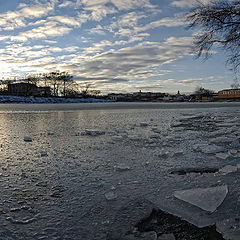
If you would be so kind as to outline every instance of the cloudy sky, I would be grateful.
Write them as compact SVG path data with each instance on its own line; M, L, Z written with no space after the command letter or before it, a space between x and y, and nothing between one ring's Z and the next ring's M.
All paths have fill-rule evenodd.
M186 29L186 23L183 15L188 12L194 0L66 0L0 0L0 73L2 78L13 76L21 77L29 73L37 73L53 71L67 71L73 75L75 80L82 84L91 83L92 87L105 93L112 92L156 91L173 93L177 91L184 92L191 92L198 86L216 90L230 87L235 75L225 67L226 55L219 51L214 52L212 58L205 62L200 59L195 60L191 50L192 37L194 32Z

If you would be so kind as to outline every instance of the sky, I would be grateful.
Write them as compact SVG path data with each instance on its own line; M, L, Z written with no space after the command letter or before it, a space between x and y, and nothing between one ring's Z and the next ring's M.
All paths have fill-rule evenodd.
M215 50L210 58L206 62L202 59L196 59L191 49L193 36L197 30L187 30L187 24L184 17L191 9L195 0L63 0L0 0L0 78L21 77L31 73L42 73L56 71L68 71L81 86L91 83L91 88L99 90L103 93L120 92L125 93L143 91L176 93L178 90L183 93L189 93L200 87L211 89L216 91L229 88L235 76L226 65L227 55L220 49ZM206 3L210 0L202 0Z

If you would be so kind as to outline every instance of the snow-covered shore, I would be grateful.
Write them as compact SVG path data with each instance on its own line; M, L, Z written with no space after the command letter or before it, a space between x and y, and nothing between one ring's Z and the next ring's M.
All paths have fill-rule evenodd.
M110 100L106 100L91 98L69 98L51 97L31 97L33 96L28 97L18 96L13 96L3 95L1 96L0 97L0 103L32 103L39 104L58 103L94 103L103 102L107 102Z

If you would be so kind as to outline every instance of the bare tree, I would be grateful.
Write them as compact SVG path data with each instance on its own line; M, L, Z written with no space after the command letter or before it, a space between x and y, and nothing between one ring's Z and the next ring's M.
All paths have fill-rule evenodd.
M206 89L202 87L197 86L199 87L196 87L195 92L193 93L201 95L208 96L214 93L214 91L209 89Z
M58 81L60 81L61 85L63 90L62 91L64 97L66 96L66 92L67 88L69 88L73 83L73 76L72 76L67 72L62 72L60 73L59 73L58 77Z
M85 83L85 85L81 86L81 90L82 88L81 93L84 98L85 98L93 96L96 96L100 94L101 92L100 90L92 89L91 90L92 84L90 83Z
M198 53L198 57L204 54L207 58L211 52L211 49L216 46L221 47L229 53L227 63L231 65L236 72L240 64L240 1L232 0L234 1L213 1L207 4L204 4L198 1L199 5L190 12L186 18L189 23L189 28L200 27L201 31L195 35L194 44L194 51Z

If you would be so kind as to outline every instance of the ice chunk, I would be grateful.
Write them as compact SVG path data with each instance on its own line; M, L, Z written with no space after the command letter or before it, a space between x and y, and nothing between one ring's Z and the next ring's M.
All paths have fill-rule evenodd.
M157 237L157 233L153 231L148 231L150 232L144 232L142 233L138 232L134 234L130 234L125 236L122 240L141 240L139 239L144 240L155 240L159 239Z
M112 191L105 193L105 198L109 201L115 200L117 197L117 195Z
M128 136L129 140L134 141L141 141L142 139L143 138L139 135L130 135Z
M209 140L209 143L219 144L230 143L234 140L233 139L228 137L222 136L220 137L216 137L212 139Z
M238 140L237 138L235 139L231 142L230 146L234 148L239 148L240 146L239 138Z
M225 160L231 156L227 153L218 153L217 152L216 157L220 159Z
M231 149L227 152L229 152L229 154L234 155L238 153L239 152L235 149Z
M217 146L213 144L214 145L202 144L197 144L193 146L193 148L195 151L199 151L207 154L212 154L217 153L223 151L223 148L219 146Z
M221 205L225 198L228 192L228 187L227 185L223 185L221 186L206 188L198 188L185 190L175 191L174 194L175 197L186 202L198 207L206 211L213 212L217 209L217 207Z
M156 156L161 157L168 157L170 153L168 153L170 152L164 149L159 149L161 150L157 150L155 153Z
M224 239L239 240L240 232L240 223L239 218L233 218L231 219L225 219L218 222L216 224L217 231L223 234Z
M174 151L171 153L174 155L181 155L185 152L181 149L179 149Z
M81 135L95 136L103 135L106 133L103 131L89 129L85 129L85 131L81 133L83 134Z
M169 234L163 234L159 236L157 240L175 240L176 239L173 233Z
M121 141L125 138L123 136L115 135L117 136L112 136L112 140L115 142L116 140L116 142Z
M117 165L119 166L115 166L115 169L118 171L127 171L131 169L129 166L125 165Z
M219 173L222 173L224 175L238 171L238 166L227 165L225 166L219 170Z
M25 136L24 139L25 142L32 142L32 138L28 136Z

